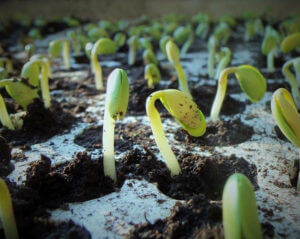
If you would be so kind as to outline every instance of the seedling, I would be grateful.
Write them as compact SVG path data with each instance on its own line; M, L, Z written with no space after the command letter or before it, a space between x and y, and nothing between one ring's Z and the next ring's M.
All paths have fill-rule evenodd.
M251 19L246 22L245 29L246 29L244 39L245 37L245 41L248 41L252 39L258 35L259 34L263 34L264 28L262 23L260 19L258 18L256 19Z
M158 64L158 62L154 53L151 49L146 49L143 54L143 60L145 65L152 63L156 65Z
M35 45L31 43L27 44L24 48L25 52L27 56L27 59L31 59L30 58L34 53L36 50Z
M215 78L217 79L219 78L221 73L229 64L231 60L231 56L232 54L230 49L226 47L222 47L220 52L218 54L219 58L219 62L217 66Z
M263 97L266 91L266 81L262 74L255 67L248 65L243 65L236 67L230 67L223 70L220 75L218 82L218 86L217 93L214 100L212 107L210 116L212 121L214 122L218 120L220 111L226 94L227 84L227 79L229 74L234 73L238 81L243 92L245 92L249 98L251 102L256 102L260 101Z
M116 69L108 76L106 97L104 118L103 129L103 141L104 167L104 173L116 182L117 180L115 165L114 156L114 136L115 120L118 119L120 120L123 119L126 113L128 104L129 96L129 85L127 75L125 71L121 69Z
M148 83L148 87L151 88L153 87L153 84L157 84L159 83L161 79L161 75L159 70L156 64L150 63L145 66L145 72L144 76Z
M115 53L115 45L113 41L111 39L107 38L101 38L94 44L91 53L91 65L92 71L95 75L96 89L99 90L104 90L103 83L102 69L99 63L97 58L99 54L102 55Z
M300 57L298 57L288 61L284 64L282 68L282 72L285 77L289 82L291 86L291 91L296 105L299 110L300 110ZM296 74L294 75L290 69L292 67L293 67Z
M255 238L258 239L262 239L262 233L261 226L259 220L258 213L254 191L253 187L251 183L248 178L244 175L239 173L235 173L229 177L224 187L222 199L223 223L224 229L225 239L251 239Z
M68 31L67 35L72 45L73 50L76 55L80 54L81 48L79 36L80 36L80 32L76 32L73 30L69 31Z
M91 58L91 54L93 46L93 43L89 42L87 42L84 49L85 51L86 56L90 59Z
M209 15L201 13L197 15L193 18L194 21L198 23L198 25L195 31L196 36L201 37L199 38L204 39L206 38L209 31L209 25L210 19Z
M126 41L126 35L120 32L115 35L113 40L117 49L119 49L125 45Z
M191 100L190 96L181 91L173 89L168 89L154 92L147 98L146 107L147 114L149 118L151 126L155 141L165 161L167 166L171 172L173 176L180 174L181 170L178 162L174 154L169 145L164 133L161 120L159 113L155 107L155 101L160 100L164 106L168 111L176 120L181 126L185 130L191 135L195 137L198 137L204 134L206 130L206 123L205 118L201 111L193 100Z
M215 59L216 51L218 44L218 39L213 36L212 35L209 39L208 44L208 52L209 50L208 62L207 64L209 77L212 78L214 75L214 71Z
M127 43L129 47L128 59L128 63L129 65L133 65L135 64L136 52L139 45L139 40L137 36L135 35L131 36L128 40Z
M173 33L173 37L175 41L176 42L180 45L183 45L187 40L188 39L191 32L191 28L189 27L185 27L181 26L177 28Z
M49 43L49 55L54 58L58 58L61 53L62 55L65 67L68 71L70 68L70 44L69 40L65 39L60 39L58 40L54 40Z
M7 111L7 110L4 99L3 98L1 94L0 95L0 120L1 124L11 130L15 130L15 128L13 124Z
M173 65L177 73L179 82L179 89L184 92L188 95L188 97L192 99L192 96L190 92L184 70L183 69L180 62L180 57L179 50L177 46L174 42L170 40L166 45L166 50L168 59Z
M50 78L52 77L51 64L50 57L47 55L40 54L36 54L32 56L31 55L30 61L40 60L44 61L47 65L48 69L48 74L49 72L48 77Z
M152 50L153 52L153 47L151 41L148 37L141 37L143 38L139 38L139 45L140 47L145 49L146 50Z
M103 38L108 38L109 36L109 35L105 29L104 28L96 27L92 27L88 32L88 37L91 42L95 42L100 39Z
M163 54L167 57L166 44L167 44L169 40L173 40L174 39L167 35L163 37L162 37L159 42L160 49Z
M0 210L2 225L4 230L5 236L6 239L18 239L18 233L14 215L12 202L10 194L7 186L5 182L1 177L0 179Z
M214 30L213 36L223 45L227 43L232 34L232 31L227 23L223 22L220 22L216 27Z
M265 55L267 55L267 66L268 72L273 72L275 71L274 62L274 58L277 54L277 48L280 41L280 37L277 31L272 28L273 27L268 26L266 29L265 34L262 45L262 53Z
M288 36L282 41L281 45L281 49L283 53L287 53L298 47L300 47L300 32L296 33L295 33Z

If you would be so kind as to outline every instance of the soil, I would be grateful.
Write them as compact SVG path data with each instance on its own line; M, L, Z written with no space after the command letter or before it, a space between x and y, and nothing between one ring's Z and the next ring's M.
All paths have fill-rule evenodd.
M10 162L11 160L11 148L7 143L6 139L1 136L0 137L0 176L3 177L9 175L10 172L13 171L14 167L12 163Z
M33 144L38 143L45 141L55 135L63 132L70 129L72 125L76 122L76 118L72 115L61 108L60 104L53 100L50 109L45 109L43 102L39 99L35 99L35 101L27 107L27 113L23 119L23 126L21 130L12 131L5 128L1 130L0 134L7 139L8 142L14 146L24 146L24 148L29 147Z
M208 122L207 125L206 132L203 136L199 137L195 137L191 136L184 130L180 128L175 134L175 139L181 142L183 142L187 145L195 144L203 146L227 146L236 145L244 142L250 139L254 133L254 132L251 126L248 126L242 123L240 119L231 119L227 121L224 120L215 122Z

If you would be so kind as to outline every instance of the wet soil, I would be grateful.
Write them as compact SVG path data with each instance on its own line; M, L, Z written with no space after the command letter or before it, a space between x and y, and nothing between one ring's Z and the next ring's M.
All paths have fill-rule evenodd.
M221 120L215 123L211 121L207 123L206 133L200 137L195 137L191 136L184 130L180 128L175 134L175 139L181 142L183 142L187 145L196 144L199 146L230 146L239 144L244 142L250 139L254 133L253 128L242 123L238 117L237 119Z
M1 129L0 135L6 138L8 142L14 146L22 146L29 147L33 144L38 143L45 141L55 135L63 132L70 129L73 124L76 120L76 118L68 112L64 111L58 103L52 100L52 105L49 109L45 109L43 103L37 98L34 102L27 107L27 113L23 119L23 128L19 130L12 131L5 128Z

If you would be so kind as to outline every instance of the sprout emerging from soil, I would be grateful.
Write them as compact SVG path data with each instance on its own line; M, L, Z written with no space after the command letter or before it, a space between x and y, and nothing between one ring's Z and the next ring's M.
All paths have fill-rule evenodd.
M18 239L18 233L14 215L12 202L10 194L7 186L5 182L1 177L0 179L0 209L1 219L5 234L5 238L8 239Z
M125 71L121 69L116 69L108 76L105 109L103 128L103 143L104 165L104 173L116 182L117 180L115 165L114 156L114 136L115 120L118 119L120 120L123 119L126 113L128 104L129 96L129 85L127 75Z
M245 29L246 29L244 37L245 41L248 41L254 38L259 34L263 34L264 29L263 24L260 18L256 18L258 19L250 19L247 21L246 22Z
M54 40L49 43L49 55L54 58L58 58L61 53L62 55L65 67L68 71L70 68L70 44L69 40L65 39L60 39L58 40Z
M281 45L281 49L283 53L287 53L298 47L300 47L300 32L296 33L295 33L288 36L282 41Z
M152 63L156 65L158 64L158 62L154 53L151 49L146 49L143 54L143 60L145 65Z
M144 76L146 80L147 78L148 87L151 88L153 87L153 84L157 84L159 83L161 79L161 75L159 70L156 64L150 63L145 66L145 71Z
M114 36L113 40L117 49L119 49L125 45L126 41L126 35L123 33L120 32L118 33Z
M298 110L300 110L300 57L296 57L298 58L292 59L290 60L285 63L282 68L282 71L285 77L289 82L291 86L291 92ZM292 67L293 67L296 74L294 75L290 69Z
M73 50L75 54L79 55L81 50L80 37L81 33L78 31L70 30L72 31L68 31L67 35L72 45Z
M91 42L87 42L85 45L84 49L85 51L86 56L90 59L91 59L91 54L93 46L93 43Z
M219 78L221 73L229 64L231 60L231 56L232 54L230 49L224 46L218 54L219 58L219 62L217 66L215 78L217 79Z
M229 74L234 73L239 83L241 88L247 95L252 102L257 102L261 100L265 94L266 90L266 81L262 74L255 67L248 65L242 65L237 67L230 67L223 70L220 75L218 82L218 86L217 93L214 100L212 107L210 116L212 121L214 122L218 120L220 111L226 94L227 84L227 79Z
M111 54L115 53L115 45L113 41L111 39L107 38L101 38L94 44L91 53L91 65L92 71L95 75L95 79L96 87L97 90L102 90L104 89L103 82L102 69L99 63L97 58L98 56L98 54L103 55L107 54Z
M178 162L174 154L169 145L164 133L161 120L159 113L155 107L155 101L160 100L164 106L168 111L176 120L182 127L185 130L191 135L195 137L198 137L204 134L206 130L206 123L205 118L201 111L197 106L195 102L186 94L184 92L172 89L168 89L154 92L147 98L146 107L147 114L149 118L154 138L159 149L172 175L176 175L180 174L181 170Z
M214 31L213 36L221 43L219 44L223 44L223 45L227 43L232 34L232 31L229 26L226 22L220 22L216 27Z
M199 38L204 39L206 38L209 31L210 16L206 14L202 13L199 13L201 14L196 15L194 19L198 24L198 25L195 31L196 36L201 37Z
M273 94L271 102L271 108L273 116L277 124L285 136L298 148L300 148L300 115L297 110L295 103L293 101L292 97L289 92L289 91L283 88L278 88Z
M267 56L267 66L268 72L273 72L275 71L274 62L274 58L277 54L277 48L280 41L280 37L277 31L272 28L273 27L268 26L266 29L265 34L262 45L262 53Z
M174 39L167 35L163 37L162 37L159 42L160 49L163 54L167 57L166 44L167 44L169 40L173 40Z
M261 227L259 220L255 196L253 187L251 183L247 177L243 174L235 173L229 177L225 185L223 192L222 200L223 218L223 223L224 229L225 239L251 239L255 238L258 239L262 238L262 234Z
M168 59L173 65L177 73L179 82L179 89L184 92L192 99L192 96L190 92L184 70L183 69L180 62L180 57L179 50L177 46L173 41L169 40L169 41L166 45L166 50L168 58Z
M209 39L208 44L208 49L209 53L208 62L207 64L209 77L211 77L211 79L214 75L214 69L216 49L218 45L218 40L213 36L212 35Z
M135 64L136 52L138 48L139 44L139 40L137 36L135 35L131 36L128 40L127 43L129 47L128 59L128 63L129 65L133 65Z
M150 38L146 37L141 37L143 38L139 38L139 45L140 47L146 49L144 50L149 50L153 51L153 48Z

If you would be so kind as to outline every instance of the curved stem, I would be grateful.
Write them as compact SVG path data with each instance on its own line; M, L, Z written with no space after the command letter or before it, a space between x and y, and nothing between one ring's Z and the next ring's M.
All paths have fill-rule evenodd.
M113 118L112 119L107 109L105 109L103 127L103 136L102 140L103 146L103 153L104 161L103 159L104 173L107 177L108 176L115 182L117 181L116 170L115 166L114 153L114 136L115 122Z
M5 182L0 177L0 195L1 197L0 204L1 218L5 234L6 239L18 239L18 233L14 215L12 203L9 191Z
M160 116L156 108L155 107L155 101L160 98L161 94L161 90L154 93L156 94L150 96L147 101L146 106L147 114L149 118L151 126L155 141L163 157L166 162L166 164L170 171L173 176L176 175L180 174L181 170L178 162L168 142L163 130L163 127Z
M192 99L192 96L189 90L188 84L187 81L184 70L183 69L181 65L179 64L175 65L174 66L178 75L179 85L179 89L184 92Z
M210 116L212 121L214 122L218 120L219 118L219 114L226 94L227 85L227 81L228 75L235 72L237 68L233 67L229 67L231 68L227 68L222 71L218 82L218 86L217 93L214 100L211 111Z
M97 58L97 54L93 54L92 57L91 61L92 63L92 71L95 75L95 79L96 89L98 90L102 90L104 89L103 82L102 73L102 69L99 63Z
M0 118L1 124L11 130L15 130L15 127L14 127L10 118L8 114L6 106L3 98L1 94L0 95Z
M70 68L70 44L68 40L65 40L63 44L63 51L62 56L63 54L63 59L65 66L65 67L68 71Z
M218 79L219 78L221 73L228 65L230 61L230 55L227 55L223 57L219 63L217 67L216 74L216 79Z
M268 72L273 72L275 71L274 62L274 58L276 50L277 49L272 49L274 50L271 50L267 56L267 68Z

